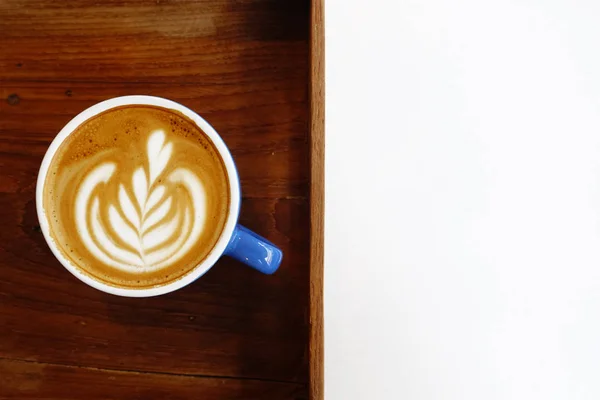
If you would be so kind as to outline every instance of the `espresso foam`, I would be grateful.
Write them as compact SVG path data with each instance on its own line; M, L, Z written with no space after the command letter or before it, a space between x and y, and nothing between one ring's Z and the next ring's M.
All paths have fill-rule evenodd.
M83 123L62 143L51 162L45 183L44 208L49 219L50 233L62 254L77 268L96 279L116 287L143 288L164 285L187 274L207 256L216 243L224 227L229 206L229 190L226 170L218 153L207 136L191 121L176 111L150 106L128 106L109 110Z

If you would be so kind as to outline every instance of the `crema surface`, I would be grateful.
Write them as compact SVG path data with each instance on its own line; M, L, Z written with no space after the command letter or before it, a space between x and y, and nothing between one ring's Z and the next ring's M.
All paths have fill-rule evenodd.
M213 249L225 225L229 204L229 185L226 170L219 154L210 140L198 126L176 111L150 106L126 106L109 110L90 119L81 125L63 142L52 160L45 182L44 207L49 223L51 236L64 256L81 271L100 281L117 287L142 288L164 285L182 277L196 267Z

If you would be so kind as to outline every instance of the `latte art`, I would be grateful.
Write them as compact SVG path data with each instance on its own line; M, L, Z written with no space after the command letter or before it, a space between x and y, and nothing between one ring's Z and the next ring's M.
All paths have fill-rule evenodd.
M163 131L157 130L150 135L147 145L147 163L148 177L143 166L138 168L131 174L131 182L119 183L117 204L102 200L102 191L97 189L101 184L109 181L118 167L115 163L107 162L96 167L86 175L76 197L75 214L79 233L88 250L100 261L115 268L129 272L152 271L179 260L198 239L203 229L206 216L204 187L196 175L186 168L177 168L163 178L162 173L169 162L173 145L165 142L165 135ZM190 199L182 198L174 200L173 190L177 187L183 188ZM109 215L106 225L101 214ZM162 177L164 183L156 182Z
M49 217L50 234L64 256L83 272L110 285L125 287L143 288L165 284L188 273L210 253L224 228L229 204L229 189L226 171L219 154L209 139L194 123L175 111L149 106L128 106L109 110L85 122L64 141L51 162L45 186L49 188L44 194L44 206Z

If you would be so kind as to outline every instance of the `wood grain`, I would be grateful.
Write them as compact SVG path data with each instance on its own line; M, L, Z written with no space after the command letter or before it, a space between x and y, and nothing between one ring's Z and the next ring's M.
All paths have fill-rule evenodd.
M309 0L158 0L56 1L48 0L5 0L0 3L0 255L0 398L81 398L145 398L262 399L308 399L309 365L309 324L315 310L309 309L311 240L310 166L309 53ZM199 112L222 134L238 165L244 198L240 221L282 247L285 255L281 269L273 276L263 276L228 259L222 259L201 280L179 291L159 298L134 299L111 296L85 286L70 275L52 255L40 232L35 210L34 190L39 164L52 138L78 112L101 100L127 94L149 94L173 99Z
M157 82L244 85L252 82L279 83L295 79L306 80L308 57L308 1L290 0L284 2L277 0L186 0L172 1L112 0L99 2L87 0L56 2L52 0L5 0L0 3L0 49L0 75L3 80L11 79L72 82L81 81Z
M227 400L267 399L288 400L306 400L304 388L300 384L219 378L212 378L119 371L25 362L0 359L0 399L34 400L76 400L85 399L92 400L125 399L132 400L167 399L174 400L178 399ZM96 389L90 391L91 384Z
M307 290L308 237L300 229L309 230L306 221L308 208L305 200L246 199L243 204L241 222L256 229L281 246L287 258L278 273L267 278L229 259L223 259L198 282L172 294L155 298L141 299L121 298L96 291L82 284L69 274L52 255L39 231L32 191L27 190L20 193L0 195L0 220L3 224L0 236L0 356L15 359L116 369L208 375L247 377L302 382L306 381L305 359Z
M324 0L313 0L311 11L311 91L310 95L311 113L311 146L310 150L311 160L310 219L310 277L310 325L309 354L310 400L324 400L324 326L323 303L324 234L325 166L325 67L324 7Z
M202 115L220 134L231 149L238 167L244 196L276 198L289 197L308 197L309 168L307 123L309 111L307 104L308 91L306 82L292 81L283 85L269 85L262 83L250 83L247 87L222 85L215 86L194 84L190 85L119 83L80 83L11 81L0 85L0 98L7 99L12 95L18 95L19 103L13 106L7 101L0 101L0 150L16 155L10 162L11 168L26 174L35 174L49 143L65 124L82 110L100 101L117 96L131 94L144 94L160 96L180 102Z

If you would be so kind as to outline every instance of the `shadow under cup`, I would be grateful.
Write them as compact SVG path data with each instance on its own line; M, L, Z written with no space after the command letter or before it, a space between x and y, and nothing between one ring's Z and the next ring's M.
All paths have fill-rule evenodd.
M239 179L231 154L218 134L206 121L189 109L173 101L152 96L124 96L98 103L79 114L64 127L51 144L43 160L38 177L36 195L38 216L43 234L52 251L62 265L80 280L93 287L111 294L132 297L143 297L160 295L179 289L203 275L224 253L266 274L274 273L282 261L282 252L272 243L237 223L241 198ZM60 146L76 137L70 135L83 125L87 125L104 115L136 106L161 109L189 121L202 131L219 157L226 175L229 202L217 215L223 219L220 235L216 234L214 244L201 259L196 260L181 277L154 285L134 287L109 283L95 277L76 265L55 240L44 200L48 190L52 191L57 184L47 187L48 173L52 170L54 157L64 151ZM132 167L128 170L124 165L137 162L135 155L142 152L127 152L112 160L101 159L107 152L98 152L90 166L83 167L77 188L68 192L72 197L69 204L71 215L86 223L77 224L77 232L94 262L100 260L119 270L144 271L159 270L164 264L157 252L146 254L149 244L164 239L150 229L147 234L144 227L161 206L153 203L161 194L154 195L157 187L176 187L187 192L181 199L190 198L193 204L201 204L202 197L195 188L194 175L189 172L197 166L191 163L184 169L181 154L189 149L184 146L173 146L161 131L153 131L143 140L130 140L132 146L138 146L158 161L148 163L147 167ZM172 237L173 248L186 248L187 254L194 254L193 240L198 231L193 224L203 217L191 207L189 213L182 212L173 225L176 231ZM93 195L104 188L103 195L118 198L121 206L118 213L112 205L99 209L99 199ZM159 178L160 172L172 169L162 184ZM186 222L192 221L192 228L183 230ZM111 221L108 228L99 230L107 220ZM101 241L106 232L112 234L108 240ZM126 178L117 180L120 174L127 170ZM132 182L130 187L119 182ZM118 183L111 186L111 179ZM96 139L90 135L90 143ZM99 247L96 242L105 244Z

